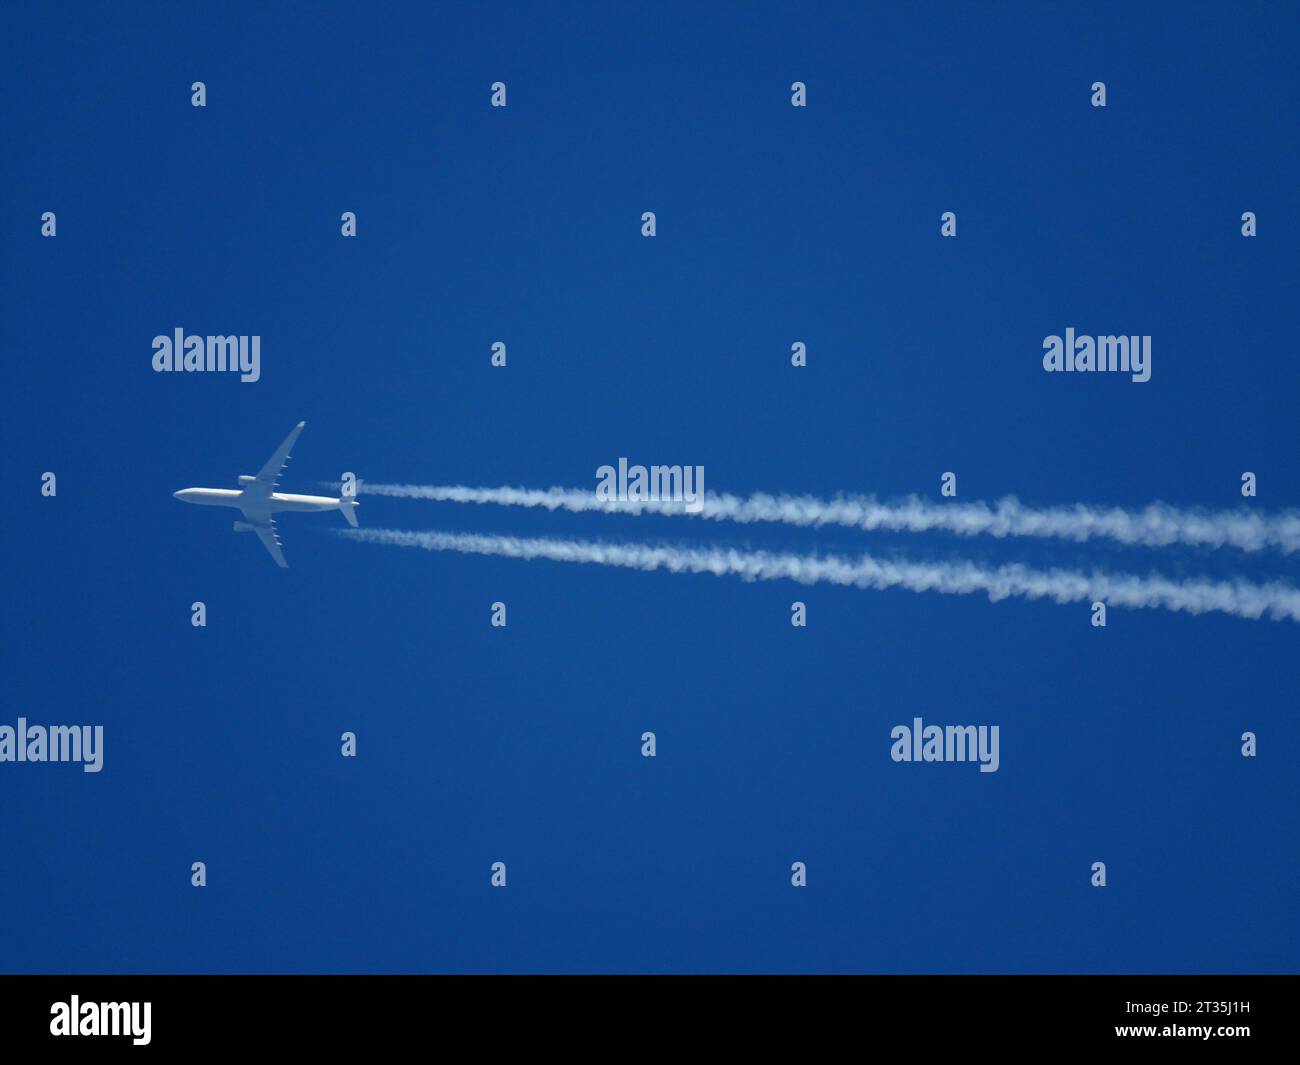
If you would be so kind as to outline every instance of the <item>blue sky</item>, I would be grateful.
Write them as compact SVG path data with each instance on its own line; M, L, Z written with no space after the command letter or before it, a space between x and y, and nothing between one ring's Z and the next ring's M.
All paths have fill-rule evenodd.
M1072 972L1295 971L1297 962L1296 624L1116 609L1097 631L1086 607L790 585L405 551L338 540L339 514L286 516L283 573L220 512L181 506L170 493L254 473L297 419L307 419L285 486L305 491L347 469L376 481L593 487L596 467L618 460L704 464L709 490L938 496L940 472L957 471L960 499L1236 508L1242 470L1258 474L1260 511L1296 506L1295 411L1296 25L1285 5L665 5L590 4L33 7L10 12L1 57L4 327L11 401L0 423L9 563L5 722L103 723L105 769L0 764L2 971L663 971ZM364 498L362 525L699 543L1297 581L1295 558L694 524L672 519L532 513ZM260 382L151 372L151 339L176 328L262 336ZM1042 338L1066 329L1153 336L1152 380L1042 373ZM1001 769L891 763L888 730L911 719L1001 726ZM789 626L792 600L808 602L808 629ZM342 731L357 732L359 758L339 757ZM790 107L792 81L808 83L808 108ZM958 238L938 236L945 210L958 213ZM357 213L358 238L339 236L341 212ZM57 212L58 237L40 237L41 212ZM658 758L639 757L645 729L658 734ZM209 886L190 887L192 861L207 862ZM508 628L488 625L495 600L508 603ZM789 885L794 860L808 863L808 888ZM192 601L207 603L207 629L189 625ZM658 236L640 237L641 212L657 212ZM508 367L488 365L495 340L508 343ZM808 344L808 367L789 366L793 341ZM1240 757L1246 729L1259 735L1259 757ZM487 882L496 860L510 869L504 891ZM1095 80L1107 82L1108 107L1088 105ZM1259 237L1239 235L1245 210L1257 212ZM1107 862L1109 886L1089 886L1095 860ZM194 80L207 83L207 108L189 106ZM45 470L58 473L58 497L39 495ZM510 106L488 106L499 79Z

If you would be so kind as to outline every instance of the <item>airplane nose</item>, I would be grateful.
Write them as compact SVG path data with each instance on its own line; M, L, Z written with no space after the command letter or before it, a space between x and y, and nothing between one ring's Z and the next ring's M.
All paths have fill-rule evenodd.
M184 490L179 490L173 493L173 497L179 499L183 499L184 494Z

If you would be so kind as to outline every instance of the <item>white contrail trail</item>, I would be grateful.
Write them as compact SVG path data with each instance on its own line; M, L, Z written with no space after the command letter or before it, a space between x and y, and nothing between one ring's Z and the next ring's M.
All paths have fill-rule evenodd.
M861 557L811 556L709 547L667 547L633 543L615 544L578 540L382 529L342 529L336 534L365 542L440 551L604 565L648 571L658 570L738 576L748 581L786 579L808 584L823 582L876 590L896 588L946 594L986 593L993 602L1010 596L1032 599L1048 598L1060 603L1101 601L1112 607L1158 608L1195 614L1216 611L1253 620L1264 616L1300 621L1300 589L1282 583L1256 584L1243 581L1175 581L1153 575L1147 577L1054 569L1036 570L1017 564L987 568L971 562L907 562Z
M767 522L804 526L838 525L861 529L918 533L936 530L966 536L1055 538L1079 542L1102 538L1131 546L1158 547L1177 545L1215 548L1230 546L1249 551L1272 549L1288 554L1300 550L1300 510L1261 515L1248 511L1199 511L1154 504L1138 510L1086 505L1031 507L1010 496L994 503L942 503L914 497L890 504L865 496L844 496L829 500L807 496L706 494L697 516L740 523ZM599 499L593 490L554 487L546 490L505 487L428 486L361 482L361 494L454 502L530 507L579 512L689 514L683 502L613 502Z

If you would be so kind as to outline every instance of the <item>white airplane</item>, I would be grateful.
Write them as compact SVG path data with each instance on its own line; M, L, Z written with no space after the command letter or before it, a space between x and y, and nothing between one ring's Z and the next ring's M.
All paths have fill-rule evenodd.
M233 527L236 532L255 532L279 567L287 568L273 514L284 511L315 511L340 510L350 525L357 528L356 508L359 504L352 498L337 498L277 493L275 489L293 446L306 423L300 421L256 476L242 475L238 478L241 490L190 488L175 492L174 497L183 501L200 505L233 507L242 511L245 521L235 521Z

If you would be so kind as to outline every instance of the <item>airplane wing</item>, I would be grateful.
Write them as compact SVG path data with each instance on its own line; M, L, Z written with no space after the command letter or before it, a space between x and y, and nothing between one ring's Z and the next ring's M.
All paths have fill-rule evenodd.
M291 431L280 446L266 462L253 481L245 485L243 490L251 499L258 498L264 499L270 496L277 485L280 475L290 456L290 452L306 422L301 420ZM272 550L274 556L278 551Z
M279 567L284 568L288 567L281 548L281 542L273 519L263 523L254 524L253 529Z

